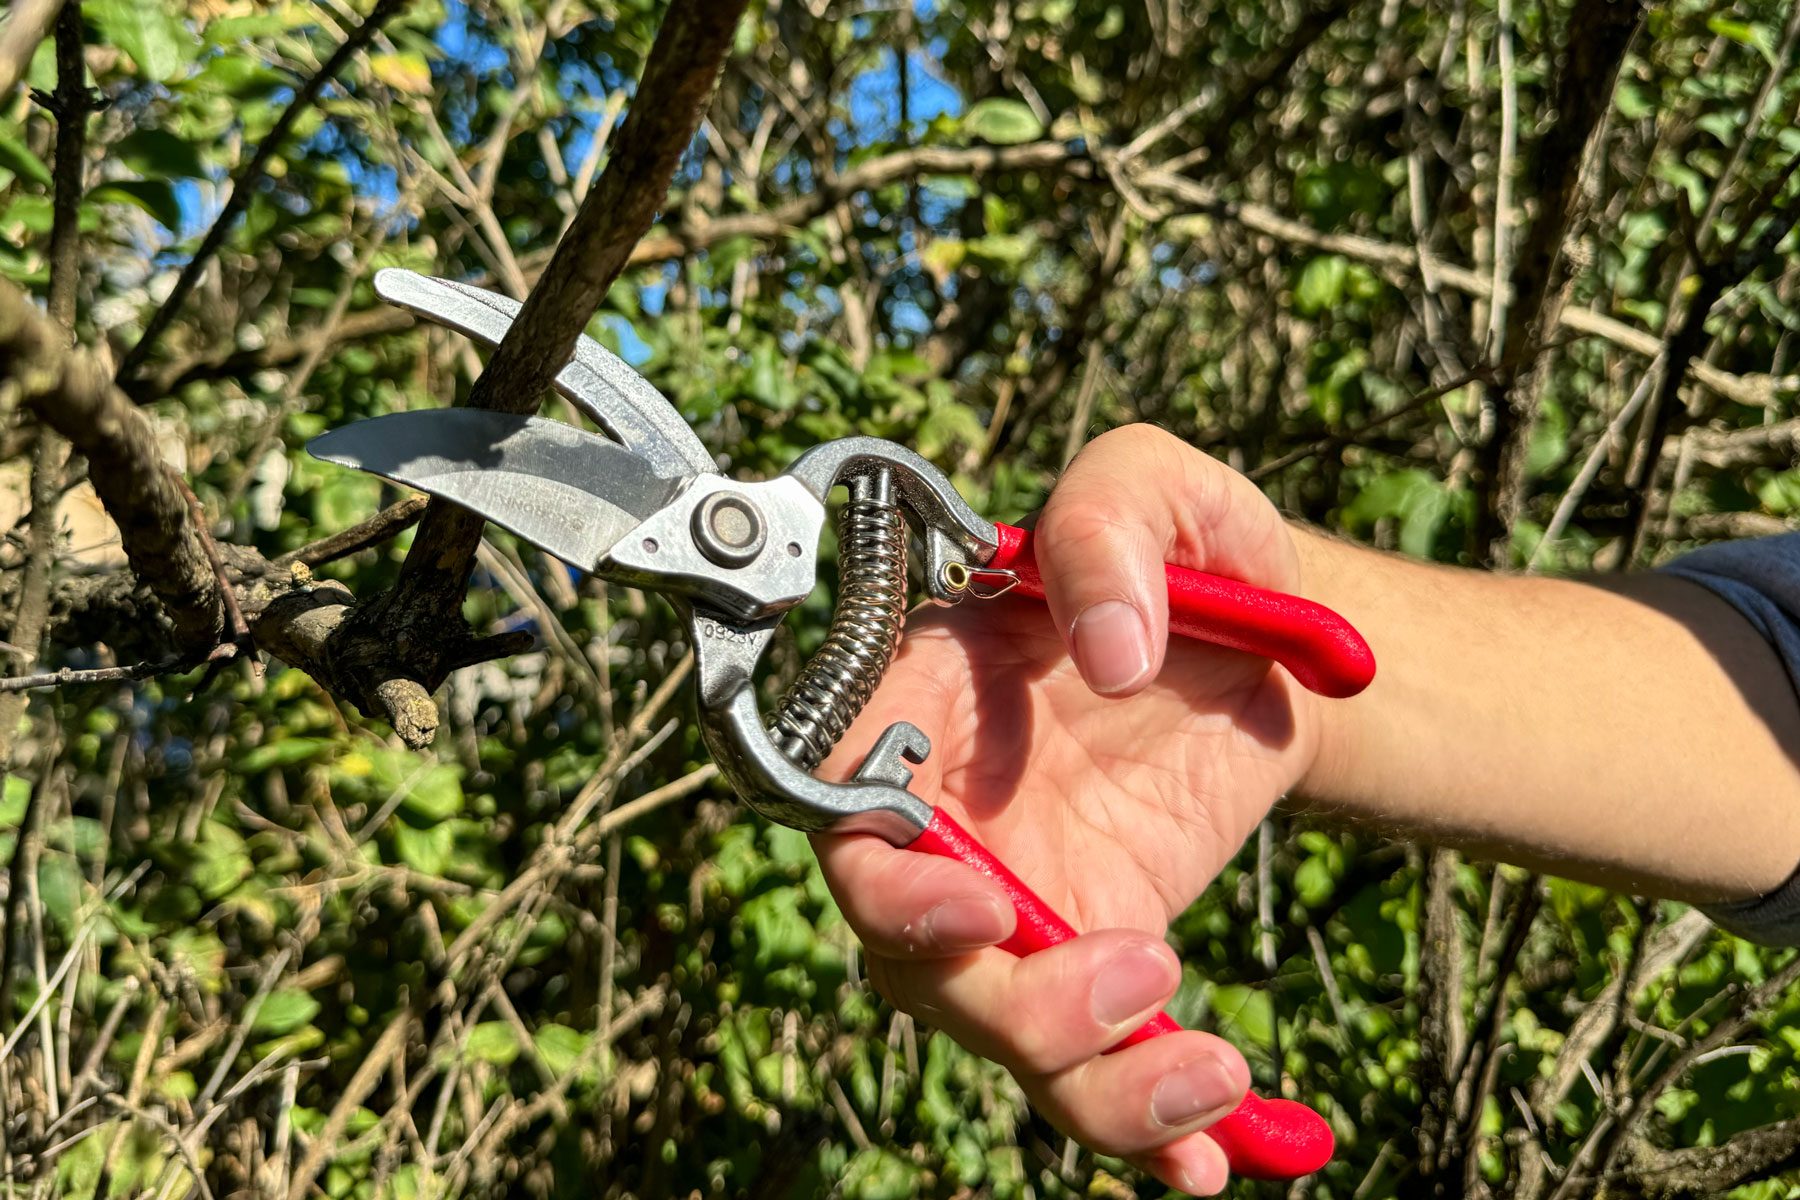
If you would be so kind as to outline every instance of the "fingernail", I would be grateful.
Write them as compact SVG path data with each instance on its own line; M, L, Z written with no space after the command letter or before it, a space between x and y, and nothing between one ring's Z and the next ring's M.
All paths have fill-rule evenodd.
M1151 1102L1152 1116L1161 1126L1172 1127L1186 1125L1211 1112L1218 1111L1221 1116L1242 1100L1243 1093L1224 1064L1211 1055L1189 1061L1167 1074L1156 1085Z
M1125 601L1107 600L1090 606L1078 616L1072 627L1073 654L1083 678L1094 691L1104 694L1126 691L1142 682L1150 670L1151 652L1142 617L1134 606Z
M1183 1167L1180 1172L1181 1189L1196 1197L1208 1197L1220 1194L1229 1180L1229 1172L1222 1164L1211 1163L1203 1167Z
M985 897L966 897L942 901L928 912L921 923L927 942L942 949L953 950L973 949L995 944L1008 935L1007 914L998 902Z
M1135 943L1121 949L1106 961L1094 983L1090 995L1090 1009L1096 1021L1107 1026L1119 1024L1159 1002L1173 990L1177 982L1177 972L1169 954L1152 944Z

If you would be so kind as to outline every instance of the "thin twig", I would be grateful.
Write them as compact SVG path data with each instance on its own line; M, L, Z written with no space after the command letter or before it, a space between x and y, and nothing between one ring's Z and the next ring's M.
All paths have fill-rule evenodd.
M286 553L271 560L271 566L285 569L296 563L313 568L359 552L390 540L417 523L427 507L428 496L415 495L391 505L365 520L341 532Z
M206 662L207 658L178 657L158 661L115 667L88 669L63 668L55 671L0 679L0 693L8 693L115 682L133 682L155 677L191 671Z

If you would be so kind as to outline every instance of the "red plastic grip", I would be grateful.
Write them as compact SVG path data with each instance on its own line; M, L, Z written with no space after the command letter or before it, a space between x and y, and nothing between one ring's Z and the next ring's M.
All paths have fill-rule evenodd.
M1171 633L1254 654L1280 663L1307 689L1332 699L1354 696L1368 686L1375 673L1375 659L1366 641L1341 615L1312 601L1179 566L1165 565ZM999 548L986 567L1011 571L1019 577L1017 593L1040 599L1044 598L1043 582L1036 563L1030 531L1002 524L996 526Z
M1334 1137L1325 1119L1303 1105L1283 1099L1266 1100L1248 1093L1238 1107L1206 1131L1225 1152L1232 1172L1244 1178L1281 1180L1297 1178L1322 1168L1333 1154ZM1072 927L940 807L935 812L931 823L907 848L960 861L997 882L1011 899L1018 917L1015 933L999 947L1021 958L1077 936ZM1126 1036L1113 1051L1183 1028L1165 1013L1161 1013Z

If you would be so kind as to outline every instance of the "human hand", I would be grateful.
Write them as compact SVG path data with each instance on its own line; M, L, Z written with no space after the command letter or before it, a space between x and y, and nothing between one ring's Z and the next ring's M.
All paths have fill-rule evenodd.
M913 791L953 815L1085 936L1020 960L991 948L1013 932L1014 910L995 884L957 862L901 851L872 836L828 835L814 839L827 880L865 946L871 982L893 1003L1011 1070L1035 1106L1064 1131L1099 1151L1132 1158L1173 1187L1208 1195L1226 1184L1225 1157L1203 1130L1240 1102L1250 1082L1244 1059L1224 1041L1196 1031L1164 1036L1110 1055L1103 1054L1174 995L1180 966L1164 939L1169 923L1205 888L1279 796L1306 771L1317 746L1317 700L1264 660L1182 639L1168 645L1164 561L1291 593L1299 590L1299 565L1288 530L1268 501L1242 476L1159 430L1139 425L1100 436L1073 461L1037 521L1036 549L1049 606L1003 600L929 612L914 624L881 688L825 769L847 776L886 724L908 719L932 738L932 755L916 771Z

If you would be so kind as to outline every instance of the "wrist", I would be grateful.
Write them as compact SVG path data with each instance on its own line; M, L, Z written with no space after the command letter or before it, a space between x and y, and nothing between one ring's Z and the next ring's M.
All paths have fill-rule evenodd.
M1362 697L1328 700L1310 697L1311 746L1293 790L1310 800L1329 803L1343 792L1340 781L1344 778L1354 742L1354 718L1363 702ZM1353 603L1348 604L1347 572L1355 569L1345 561L1368 553L1302 523L1288 522L1287 527L1299 566L1299 595L1336 611L1367 637L1369 632L1365 622L1359 620ZM1378 677L1381 657L1378 645L1375 649Z

